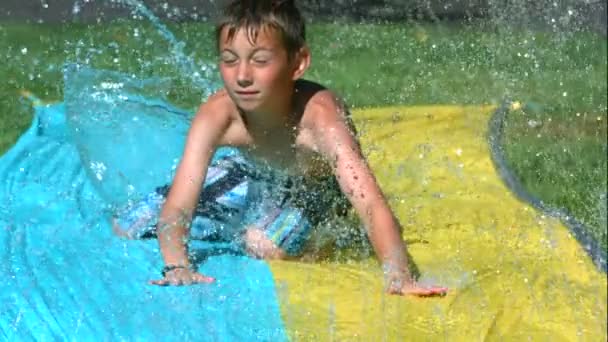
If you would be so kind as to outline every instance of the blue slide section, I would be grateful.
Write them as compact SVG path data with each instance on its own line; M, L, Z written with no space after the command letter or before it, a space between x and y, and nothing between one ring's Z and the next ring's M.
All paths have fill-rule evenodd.
M214 284L183 287L156 287L147 284L149 280L158 278L162 264L156 240L122 240L113 236L107 219L113 207L129 199L129 195L115 195L116 203L111 203L112 191L121 191L118 185L104 187L95 173L100 171L100 162L82 160L86 157L95 158L95 153L85 155L75 139L95 139L94 129L78 138L78 129L73 134L66 116L66 106L62 103L48 106L37 105L32 126L0 160L0 341L58 340L225 341L280 341L286 339L277 301L272 274L264 262L248 258L216 244L199 242L192 247L198 258L200 271L217 279ZM148 184L133 182L133 198L150 190L145 188L163 180L158 179ZM131 165L138 161L122 156L121 163ZM129 144L149 144L135 136ZM108 146L108 142L97 141L95 146ZM149 181L142 170L140 181ZM111 155L113 150L109 147L104 153ZM126 174L126 179L133 179L133 175Z

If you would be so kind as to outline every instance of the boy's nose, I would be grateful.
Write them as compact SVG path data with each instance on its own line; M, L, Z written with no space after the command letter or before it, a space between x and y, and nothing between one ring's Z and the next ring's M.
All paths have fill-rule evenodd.
M245 87L250 86L253 82L251 75L250 68L246 63L241 63L238 70L237 77L237 84L241 87Z
M253 82L249 79L243 79L239 78L238 80L237 78L237 83L239 87L243 87L244 88L249 86L252 85Z

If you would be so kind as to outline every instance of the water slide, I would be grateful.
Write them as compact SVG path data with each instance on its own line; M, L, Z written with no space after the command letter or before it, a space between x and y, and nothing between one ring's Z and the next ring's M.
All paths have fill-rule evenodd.
M162 86L162 80L137 80L121 74L85 69L67 71L65 102L46 104L33 98L35 113L31 127L0 160L0 287L0 339L11 341L48 340L164 340L225 341L435 340L606 340L607 276L564 224L517 197L505 183L493 160L487 132L497 106L409 106L357 109L353 114L362 136L363 149L404 229L404 237L421 282L436 283L451 287L447 296L440 298L417 298L384 295L380 268L374 258L316 261L262 261L248 258L228 244L199 241L192 243L200 271L216 277L216 284L185 287L153 287L146 282L157 277L162 265L156 240L121 240L112 234L107 218L116 207L141 196L155 186L170 179L184 140L190 114L148 94Z

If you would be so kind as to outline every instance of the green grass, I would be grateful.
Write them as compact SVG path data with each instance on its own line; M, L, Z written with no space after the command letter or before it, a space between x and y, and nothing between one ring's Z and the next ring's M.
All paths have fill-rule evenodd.
M318 24L309 26L308 35L313 54L313 65L306 77L321 82L341 93L352 107L398 104L466 104L499 103L506 98L534 104L509 116L505 146L510 165L531 192L553 206L566 208L585 223L606 249L606 202L607 45L606 38L584 32L554 33L507 29L478 21L467 25L373 24ZM89 61L93 66L128 72L142 77L155 75L174 76L181 74L169 53L170 47L149 24L138 22L117 22L103 25L29 25L9 23L0 24L0 54L5 60L0 70L2 98L0 102L0 152L9 148L31 121L31 108L18 97L18 90L27 88L45 100L60 100L63 96L61 65L67 61ZM215 57L212 27L205 24L184 24L170 28L186 45L186 52L199 63L213 61ZM168 97L180 106L193 110L201 99L202 93L183 78L172 83ZM529 120L542 121L541 127L530 127Z
M607 211L606 203L607 163L608 148L606 142L606 115L595 113L580 113L556 120L546 115L523 110L511 113L505 131L507 139L505 151L509 165L522 181L525 188L538 198L555 208L565 208L588 228L591 234L606 251L608 245L606 229ZM530 127L529 121L543 122L540 126Z

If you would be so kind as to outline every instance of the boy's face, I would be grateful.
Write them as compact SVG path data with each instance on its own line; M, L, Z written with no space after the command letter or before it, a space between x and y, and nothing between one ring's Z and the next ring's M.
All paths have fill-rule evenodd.
M239 29L231 40L227 40L228 28L223 28L220 37L220 70L226 90L238 107L248 112L285 111L284 105L290 102L293 90L293 82L302 75L308 65L308 53L298 53L295 58L290 58L282 42L280 33L273 29L261 28L254 43L249 40L246 28Z

